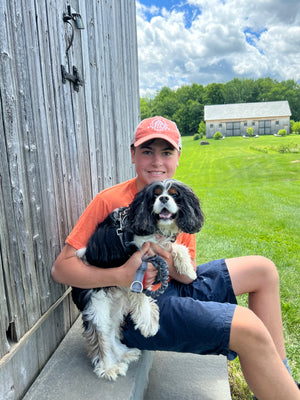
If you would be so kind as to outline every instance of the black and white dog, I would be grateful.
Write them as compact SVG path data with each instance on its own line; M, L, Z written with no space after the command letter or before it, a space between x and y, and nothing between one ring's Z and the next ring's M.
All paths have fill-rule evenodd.
M196 274L192 265L188 250L184 245L174 243L179 232L196 233L202 228L204 217L197 197L189 187L178 181L171 179L160 182L155 182L148 185L136 195L129 207L114 210L98 227L90 239L87 248L77 250L78 257L85 259L88 264L104 268L118 267L126 262L131 255L147 241L157 243L166 249L171 250L174 260L174 264L178 272L192 279L196 279ZM118 375L125 375L127 371L129 362L138 359L141 352L137 349L130 349L121 343L121 334L122 324L126 315L130 314L135 326L145 337L154 336L159 328L159 309L154 299L142 293L133 293L129 288L109 287L110 288L86 289L73 288L72 293L73 300L82 313L84 332L95 373L99 376L114 381Z

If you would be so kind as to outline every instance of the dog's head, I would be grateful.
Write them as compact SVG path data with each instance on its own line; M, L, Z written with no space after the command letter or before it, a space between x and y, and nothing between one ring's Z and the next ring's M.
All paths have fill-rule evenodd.
M204 216L200 206L199 200L191 188L179 181L172 179L168 179L162 182L158 181L150 184L137 194L129 207L128 216L128 229L137 235L142 236L152 234L158 231L168 234L173 234L182 231L186 233L194 233L200 230L204 221Z

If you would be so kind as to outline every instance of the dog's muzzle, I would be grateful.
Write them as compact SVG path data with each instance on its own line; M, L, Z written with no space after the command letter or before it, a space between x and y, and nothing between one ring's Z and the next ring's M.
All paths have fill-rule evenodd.
M174 219L176 216L178 209L177 205L173 198L167 195L161 195L156 199L154 203L153 210L159 220L167 220Z

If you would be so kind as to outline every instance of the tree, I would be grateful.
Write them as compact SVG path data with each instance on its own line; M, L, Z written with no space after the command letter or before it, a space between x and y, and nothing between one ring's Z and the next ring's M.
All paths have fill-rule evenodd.
M299 134L300 132L300 122L295 122L293 125L292 130L293 132Z
M269 93L272 88L273 87L275 82L277 83L277 81L275 81L268 77L269 78L260 78L257 80L256 80L254 85L255 87L255 91L257 94L256 100L254 100L258 102L263 101L271 101L270 98Z
M152 115L160 115L166 118L172 119L174 114L175 114L179 107L179 104L174 91L167 87L163 87L160 91L156 96L153 101Z
M240 103L247 102L251 102L255 101L254 85L252 84L254 83L253 79L243 79L235 78L224 85L223 90L224 102L227 104Z
M203 105L193 100L188 100L186 104L182 104L179 109L174 116L174 121L176 122L179 129L182 135L194 135L198 130L200 121L203 120L204 110Z
M223 88L224 84L211 83L213 84L208 84L205 88L204 100L204 104L209 105L224 104Z
M201 138L203 138L206 134L206 125L204 121L201 121L199 125L198 132Z
M140 108L141 118L143 121L143 119L151 117L152 115L153 100L151 98L145 97L147 98L141 98L140 101Z
M185 104L189 100L193 100L198 101L201 105L203 102L203 98L205 90L204 89L203 85L199 85L195 83L194 82L191 86L188 85L184 85L177 89L176 92L177 99L180 104Z

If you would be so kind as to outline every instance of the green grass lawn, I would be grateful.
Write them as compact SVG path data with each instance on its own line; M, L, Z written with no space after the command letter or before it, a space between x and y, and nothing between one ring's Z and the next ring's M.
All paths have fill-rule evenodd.
M194 141L192 137L183 137L183 150L180 160L180 164L175 177L191 186L199 197L206 216L204 227L197 235L197 264L218 258L257 254L270 258L277 266L281 281L281 297L287 353L295 379L300 380L300 135L290 135L285 137L265 136L254 138L231 137L224 140L208 140L209 145L200 145L200 141ZM232 362L230 366L232 393L233 399L247 399L251 397L239 369L238 362ZM239 299L239 304L246 305L248 299L244 296Z

